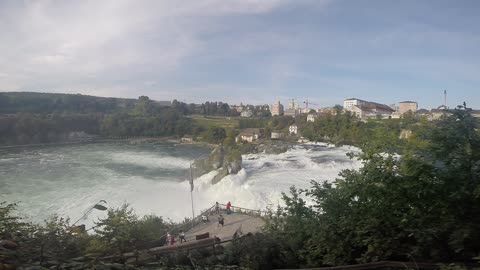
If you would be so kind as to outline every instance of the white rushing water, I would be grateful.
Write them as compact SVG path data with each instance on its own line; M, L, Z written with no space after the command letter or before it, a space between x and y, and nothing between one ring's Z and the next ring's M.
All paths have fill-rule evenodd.
M39 222L55 213L62 216L70 216L74 221L85 211L99 200L106 200L109 207L118 207L127 201L138 215L155 214L178 221L191 214L190 187L187 178L190 159L207 154L211 150L197 146L165 144L157 145L132 145L125 143L98 144L24 149L0 152L0 201L17 202L20 213L34 221ZM212 186L209 182L216 173L212 172L196 179L193 195L196 213L213 205L216 201L223 203L230 201L234 205L255 209L263 209L269 205L276 205L281 202L281 192L287 192L292 185L301 188L309 188L311 180L333 180L342 169L357 169L361 166L360 162L347 158L346 153L359 150L351 147L332 147L325 144L298 145L286 152L278 155L260 154L243 155L243 168L238 174L225 177L221 182ZM97 211L81 222L90 225L105 213Z

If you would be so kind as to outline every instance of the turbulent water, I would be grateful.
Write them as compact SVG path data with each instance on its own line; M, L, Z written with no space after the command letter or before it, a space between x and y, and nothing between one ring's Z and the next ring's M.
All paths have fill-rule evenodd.
M139 215L154 214L177 221L191 215L190 187L187 181L190 160L208 153L211 149L191 145L108 143L94 144L0 150L0 201L17 202L19 210L23 215L34 221L38 222L54 214L71 217L74 221L99 200L106 200L109 207L118 207L127 201ZM243 169L236 175L227 176L219 183L213 186L208 183L217 172L212 172L195 179L195 186L193 196L196 212L211 206L216 201L223 203L230 201L235 205L256 209L262 209L269 205L281 203L280 195L282 191L288 191L291 185L303 188L310 187L309 180L333 180L342 169L359 169L360 163L347 157L346 153L357 150L346 147L332 147L325 145L300 145L280 155L252 154L243 156ZM94 220L105 213L95 211L81 222L91 225Z

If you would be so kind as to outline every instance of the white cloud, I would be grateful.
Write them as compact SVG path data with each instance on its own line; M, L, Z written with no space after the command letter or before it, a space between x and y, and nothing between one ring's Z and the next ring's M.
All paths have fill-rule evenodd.
M349 95L354 91L368 91L381 88L400 91L403 86L423 83L430 86L456 80L466 84L477 85L479 70L477 50L480 40L473 27L469 32L454 27L444 28L429 24L430 17L426 16L419 20L412 19L409 8L415 9L414 4L398 11L391 7L369 6L359 12L352 3L326 0L107 0L62 1L48 0L0 1L0 91L20 90L68 92L107 96L137 97L145 94L157 99L185 99L197 102L209 99L269 103L281 97L307 95L313 100L316 94L326 97ZM317 89L330 89L329 93L312 92Z
M284 0L246 0L142 1L108 0L104 1L81 1L77 2L55 1L32 1L18 2L1 7L0 32L3 33L0 48L0 71L16 74L10 81L22 75L26 80L8 84L4 78L0 79L0 89L18 90L11 87L23 89L52 83L51 87L67 87L69 79L78 80L87 80L93 76L103 76L107 79L117 76L125 77L133 74L154 70L158 73L175 71L180 68L184 59L202 50L206 43L198 37L206 26L196 24L196 19L206 16L223 16L237 14L255 14L268 12L288 2Z

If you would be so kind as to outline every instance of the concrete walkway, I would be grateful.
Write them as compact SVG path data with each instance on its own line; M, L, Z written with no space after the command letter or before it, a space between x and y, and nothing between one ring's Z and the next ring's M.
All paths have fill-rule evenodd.
M229 215L222 213L224 220L224 226L218 225L218 215L212 215L208 216L209 221L206 223L202 223L198 225L186 232L186 237L187 241L194 240L196 235L207 233L210 233L210 237L217 237L222 240L226 240L231 239L236 231L239 235L243 234L260 232L265 223L261 217L255 217L243 214L237 214L233 213Z

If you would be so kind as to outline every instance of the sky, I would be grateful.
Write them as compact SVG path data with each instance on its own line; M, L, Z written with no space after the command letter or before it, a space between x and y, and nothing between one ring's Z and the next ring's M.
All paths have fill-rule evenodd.
M178 100L186 102L222 101L230 103L271 104L279 100L285 104L292 98L301 103L307 99L316 107L332 106L352 97L388 104L409 100L418 101L419 107L429 109L443 104L443 94L446 89L450 108L464 102L471 107L480 109L480 1L474 0L202 0L58 0L0 0L0 91L22 91L76 93L100 96L135 98L144 94L155 100Z

